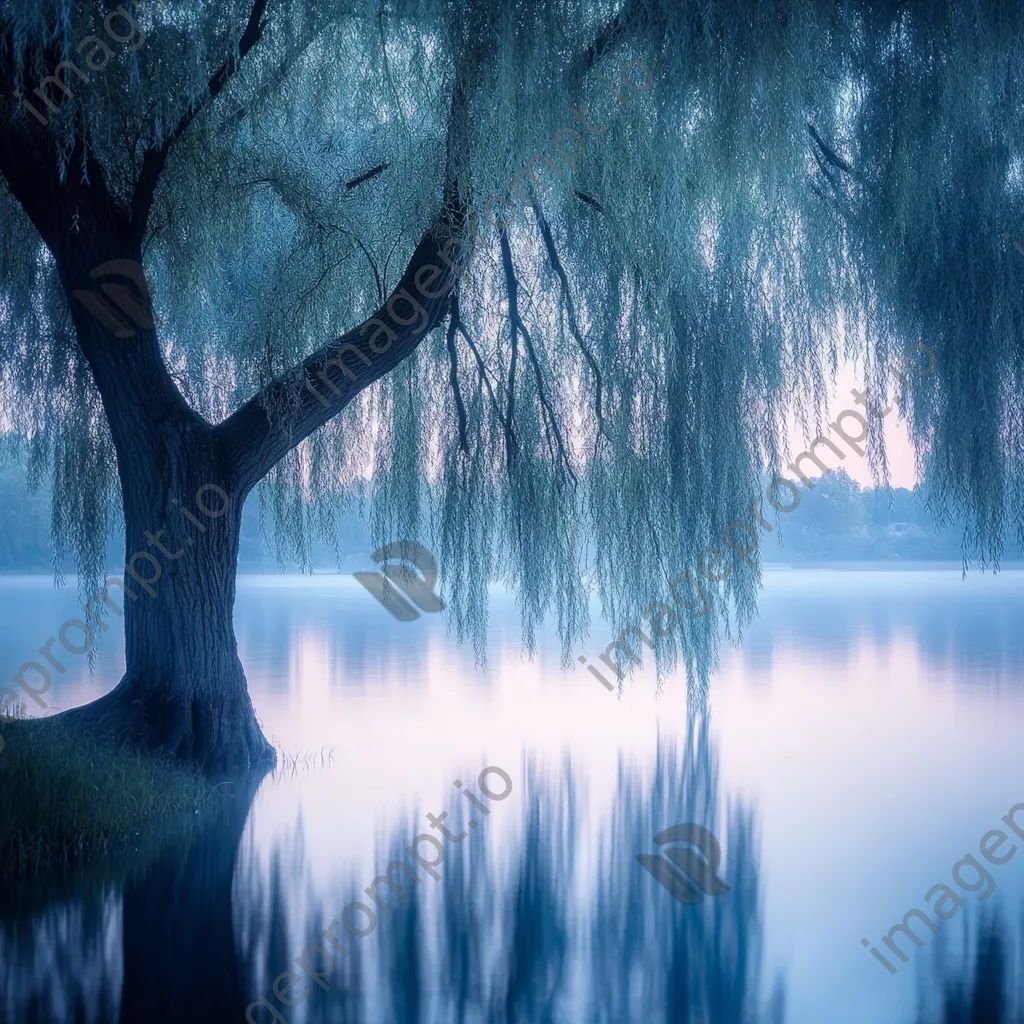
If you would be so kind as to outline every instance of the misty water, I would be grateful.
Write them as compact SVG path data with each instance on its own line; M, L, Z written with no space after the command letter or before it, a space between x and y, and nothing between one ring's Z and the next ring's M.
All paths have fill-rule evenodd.
M983 901L953 884L952 869L1024 796L1024 572L962 576L955 570L853 571L767 570L758 620L737 648L724 649L704 718L688 717L682 676L658 680L646 662L618 698L583 670L562 671L555 632L542 635L533 662L521 657L518 616L511 596L493 595L486 668L448 636L444 613L399 623L349 576L241 577L235 611L239 649L263 731L286 756L251 796L239 783L233 811L189 850L171 849L142 877L113 888L82 875L30 893L4 894L0 926L0 1015L3 1021L245 1020L245 1007L264 996L278 1016L259 1006L252 1020L394 1022L503 1021L896 1024L938 1021L950 1006L975 1006L975 1021L1016 1021L1020 1010L1024 852L989 870L995 888ZM656 851L653 835L677 823L700 823L719 839L725 894L679 903L635 858ZM74 586L57 592L46 577L0 578L1 657L12 673L78 608ZM355 901L376 910L373 933L357 938L339 924L333 933L347 951L319 986L307 976L284 993L302 1002L291 1008L273 994L274 981ZM939 882L952 886L965 906L913 948L894 976L860 943L864 937L894 960L881 940ZM409 846L443 810L457 843L445 840L435 881L423 869L403 900L381 884L386 913L362 891ZM60 710L85 703L114 686L124 667L117 623L103 638L93 671L72 655L47 698ZM508 773L513 790L502 799L483 798L477 776L489 765ZM585 651L591 659L612 638L597 618ZM453 785L457 779L486 803L484 815ZM505 783L493 772L482 781L500 797ZM358 909L348 917L356 930L369 927Z

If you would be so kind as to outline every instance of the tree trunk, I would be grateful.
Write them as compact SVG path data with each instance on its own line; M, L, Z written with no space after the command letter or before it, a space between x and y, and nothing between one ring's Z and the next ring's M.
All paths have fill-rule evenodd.
M117 738L199 764L210 775L273 765L275 757L255 718L237 648L232 622L242 501L206 432L185 430L183 437L171 432L158 459L139 459L131 452L118 451L126 523L125 592L115 585L107 587L109 614L122 606L125 620L126 674L117 687L103 698L72 713L77 719L112 729ZM105 604L99 595L87 603L94 610ZM96 630L108 628L94 616L90 621Z
M167 374L154 329L145 328L119 340L81 303L69 298L79 340L101 392L117 457L126 528L124 590L117 582L87 601L89 624L98 632L108 628L98 613L125 615L126 673L116 688L97 702L69 713L70 718L133 745L197 763L209 776L274 765L276 757L257 724L237 650L232 621L241 515L246 493L214 428L190 409ZM80 257L66 277L83 277Z
M152 190L166 154L163 150L146 153L140 187L128 207L108 190L102 169L80 144L67 160L68 167L83 164L89 173L60 179L53 139L34 131L24 139L0 124L0 171L53 256L81 348L102 401L116 455L126 522L126 588L89 598L89 625L95 632L108 629L96 610L103 601L126 621L126 674L111 694L65 715L72 721L125 742L196 762L210 775L272 766L277 758L256 721L238 655L232 621L241 513L245 497L284 455L340 411L362 390L406 359L445 314L457 270L441 246L465 216L457 191L446 191L444 208L419 242L393 294L365 323L326 345L272 381L228 419L214 427L190 407L169 374L149 310L150 300L141 269L141 247ZM358 352L367 372L329 379L327 370L343 347ZM394 302L423 294L421 321L398 316ZM272 418L268 412L285 397L294 414ZM430 270L428 290L418 284L423 269ZM312 373L323 382L324 394L310 383ZM388 339L384 348L374 343L380 334Z

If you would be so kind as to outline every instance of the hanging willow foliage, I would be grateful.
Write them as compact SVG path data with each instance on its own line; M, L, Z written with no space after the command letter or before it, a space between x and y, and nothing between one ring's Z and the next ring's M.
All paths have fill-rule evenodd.
M731 520L747 514L763 468L784 467L786 415L815 419L839 360L858 357L877 391L893 388L883 366L904 345L921 340L936 353L937 372L899 399L940 514L965 517L967 553L995 564L1008 517L1023 538L1021 479L1023 260L1011 243L1023 234L1020 85L1024 8L998 0L910 5L874 0L624 0L395 0L387 3L296 0L267 4L262 35L223 89L175 143L158 185L144 248L168 366L188 401L215 423L316 347L361 321L388 295L453 181L480 234L447 316L408 359L282 460L260 486L259 499L283 554L307 560L312 538L333 539L339 515L369 514L376 542L418 536L436 548L454 630L482 650L489 583L515 588L528 647L545 613L554 611L566 657L589 627L587 589L595 585L616 630L633 621ZM16 88L43 110L66 155L79 137L121 201L129 203L144 152L209 93L209 74L232 53L251 8L240 0L131 7L139 29L86 83L66 72L73 95L54 114L31 92L60 58L80 61L81 40L105 33L98 3L9 0L0 13L3 65ZM120 514L113 453L97 394L77 347L53 263L15 200L0 194L0 378L5 428L27 439L34 472L53 475L53 538L91 581ZM705 679L720 635L742 627L753 611L759 571L741 564L721 586L718 615L689 620L657 650L662 669L683 655L693 680ZM32 118L16 97L5 97L0 118ZM885 475L885 447L876 430L870 444L875 467ZM88 174L84 158L64 175Z

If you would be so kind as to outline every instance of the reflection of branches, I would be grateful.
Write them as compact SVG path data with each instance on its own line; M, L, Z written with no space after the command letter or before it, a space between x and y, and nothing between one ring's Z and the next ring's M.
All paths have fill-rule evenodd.
M763 1003L760 970L762 931L760 920L760 882L753 814L743 809L731 810L723 827L715 823L720 803L718 759L706 716L690 717L679 745L658 743L652 783L644 782L640 773L620 768L618 790L610 830L609 868L603 871L593 922L592 990L602 1020L663 1020L682 1023L747 1024L782 1020L782 987L779 981L766 1008ZM635 862L635 854L652 850L652 836L671 824L698 823L717 835L725 851L723 876L731 891L695 906L681 906ZM629 980L640 969L645 977L644 1002L638 1014ZM630 863L629 875L618 865Z
M974 962L972 970L966 947L961 955L947 954L941 943L934 948L934 964L919 980L917 1024L948 1024L952 1022L970 1022L974 1024L1024 1024L1024 1005L1021 1000L1022 984L1022 961L1012 957L1013 943L1008 939L1006 925L1001 915L997 913L984 916L974 943ZM1024 919L1019 933L1024 936ZM947 956L953 957L956 963L949 963Z
M784 1009L781 983L765 998L759 970L762 934L758 856L753 819L749 812L730 813L725 826L714 823L721 800L716 756L703 718L674 744L659 743L653 759L653 781L623 767L598 844L579 843L581 794L572 763L546 777L529 764L511 799L491 815L514 813L520 820L519 839L495 858L490 823L447 849L438 889L412 884L386 917L378 916L378 955L358 963L365 939L349 944L349 956L336 959L328 993L313 992L308 1004L308 1024L351 1018L371 1024L436 1024L482 1020L511 1024L540 1021L581 1020L612 1024L636 1020L682 1024L781 1024ZM653 835L669 825L689 821L705 825L722 840L725 856L721 873L731 891L696 906L680 906L634 861L637 853L651 850ZM243 889L246 990L255 994L295 955L296 941L287 924L296 909L283 903L280 875L283 849L273 851L268 875L248 878ZM380 866L398 859L416 824L397 819L372 858ZM325 904L343 906L352 897L343 892L310 891L304 911L307 933L322 925ZM468 808L450 807L453 832L467 831ZM291 883L306 870L300 843L294 864L284 868ZM358 893L366 879L350 879L346 892ZM580 878L594 879L579 891Z

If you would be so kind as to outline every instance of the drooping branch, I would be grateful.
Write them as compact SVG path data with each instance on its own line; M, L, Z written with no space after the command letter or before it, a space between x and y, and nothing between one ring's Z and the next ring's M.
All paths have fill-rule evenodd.
M142 239L158 181L167 161L171 147L181 137L198 114L212 103L224 88L236 71L242 60L261 38L264 25L263 17L268 0L254 0L246 27L239 41L237 54L233 54L210 78L205 95L199 97L190 104L174 129L164 137L160 144L146 151L131 204L131 219L132 231L138 243Z
M323 219L307 198L288 190L286 183L279 177L271 175L244 180L238 184L242 187L270 186L284 204L288 206L297 206L301 208L303 218L314 228L323 235L330 234L340 234L350 238L365 257L373 275L378 301L383 302L385 298L384 283L376 261L361 239L349 228ZM376 168L357 179L346 184L346 188L353 187L360 182L367 180L379 173L381 168Z
M543 375L532 341L532 337L519 311L518 295L519 285L507 232L503 230L500 239L508 302L510 329L512 336L512 355L510 362L508 410L506 414L506 438L512 436L514 372L518 335L522 336L527 357L534 371L548 446L553 459L559 459L565 466L569 475L575 482L576 478L566 451L554 410L547 396ZM559 451L557 457L551 445L552 436Z
M531 335L524 323L520 320L520 328L522 332L527 355L534 370L538 391L538 396L545 419L545 426L550 452L550 438L553 434L558 451L558 457L564 465L570 478L574 483L578 482L565 448L562 436L558 426L554 410L546 394L543 376L532 341Z
M449 110L442 209L431 228L424 234L395 290L373 315L357 328L319 350L263 387L249 402L215 428L235 468L239 486L246 492L260 480L287 452L344 409L360 391L395 368L444 317L452 307L451 291L462 268L439 256L441 245L464 225L466 212L457 171L456 147L461 119L465 118L474 69L463 67L456 73ZM475 357L482 380L497 410L504 431L507 460L511 467L518 446L513 424L519 335L524 327L518 308L518 289L506 232L500 234L513 326L508 399L503 417L480 354L458 316L454 331L464 337ZM637 0L629 0L620 15L605 26L594 41L568 68L568 77L587 70L624 35L642 9ZM416 274L426 267L443 265L440 284L433 284L438 297L423 301L424 322L410 325L399 322L390 310L403 293L416 294ZM385 169L380 166L346 184L354 187ZM371 344L382 332L390 339L386 353ZM327 377L330 367L340 368L333 381ZM530 357L538 373L535 351Z
M539 205L534 203L534 210L551 267L559 280L566 309L566 316L570 332L595 375L596 383L595 411L599 434L605 433L602 412L602 377L597 361L585 343L578 328L572 296L567 275L556 248L550 227Z
M456 329L463 338L473 354L477 365L481 383L486 389L499 422L505 428L505 421L490 380L486 364L477 346L460 318Z
M452 292L450 301L449 322L446 333L446 344L449 357L450 370L449 377L452 388L457 415L460 445L462 451L468 453L466 412L461 395L458 376L458 357L455 339L460 323L458 290L457 286Z
M515 453L515 439L513 431L515 390L518 352L518 334L521 321L518 310L518 281L516 277L506 229L502 228L499 236L506 286L511 339L511 350L509 367L508 390L505 418L505 436L507 465L511 471Z

